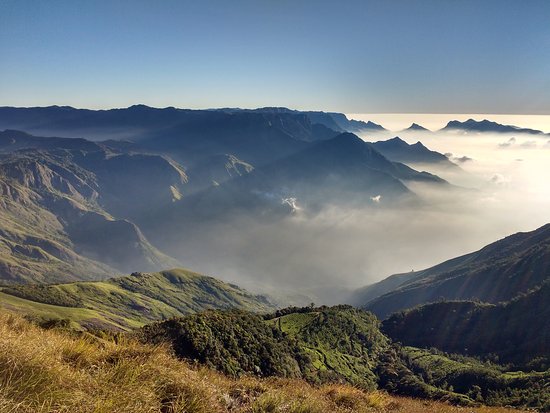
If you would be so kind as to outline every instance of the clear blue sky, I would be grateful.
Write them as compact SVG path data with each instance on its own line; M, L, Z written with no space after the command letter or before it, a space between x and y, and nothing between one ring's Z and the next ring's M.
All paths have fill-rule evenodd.
M0 0L0 105L30 106L56 104L80 107L121 107L140 102L154 106L203 107L254 107L272 105L347 112L500 113L550 114L550 1L430 0L376 1L222 0L218 1L60 0L42 1Z

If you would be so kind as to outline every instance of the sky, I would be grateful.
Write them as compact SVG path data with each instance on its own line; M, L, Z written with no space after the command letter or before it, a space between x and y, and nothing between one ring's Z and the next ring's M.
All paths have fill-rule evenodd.
M176 1L106 0L0 0L0 105L23 106L67 105L91 108L123 107L138 103L160 107L171 106L193 108L283 106L299 109L331 110L348 113L441 113L550 114L550 2L546 0L486 1L456 0L303 1L291 0Z

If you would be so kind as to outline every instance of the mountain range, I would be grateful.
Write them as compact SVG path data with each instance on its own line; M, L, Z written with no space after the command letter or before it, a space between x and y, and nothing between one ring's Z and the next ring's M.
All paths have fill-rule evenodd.
M436 164L436 165L448 168L455 168L458 166L450 161L447 156L435 151L430 150L419 141L414 144L409 144L397 136L389 140L373 142L372 145L375 149L387 158L395 162L418 164Z
M3 201L0 213L4 222L0 255L0 280L6 284L32 281L59 282L105 278L136 271L152 271L181 266L177 256L182 234L191 234L194 227L209 216L217 220L235 209L250 215L278 217L294 213L297 206L313 210L334 202L374 204L372 199L381 199L384 204L415 198L406 183L413 180L435 185L448 185L444 180L425 172L420 172L385 157L372 145L347 132L311 141L311 130L300 126L312 126L303 115L247 112L215 112L221 123L213 138L176 139L171 134L134 143L126 141L93 141L77 138L41 137L14 130L0 131L0 178ZM210 113L199 112L189 119L190 136L210 118ZM250 163L225 150L232 150L258 163ZM415 146L401 148L401 154L414 153ZM186 164L173 159L193 159ZM235 128L225 131L226 121ZM268 127L270 122L281 127ZM266 163L266 153L272 160Z
M480 121L477 121L473 119L469 119L463 122L455 120L448 122L446 126L441 131L454 131L477 132L507 133L518 133L536 135L544 135L544 132L535 129L523 128L511 125L505 125L485 119Z

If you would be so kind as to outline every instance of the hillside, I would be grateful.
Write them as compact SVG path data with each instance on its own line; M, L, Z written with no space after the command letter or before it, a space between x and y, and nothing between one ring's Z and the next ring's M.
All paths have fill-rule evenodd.
M147 325L136 334L144 342L158 344L168 342L177 356L187 360L194 360L234 377L251 374L289 378L301 378L312 383L322 384L338 382L352 384L358 388L367 390L382 388L396 394L433 399L443 399L464 405L473 405L477 402L492 404L540 407L549 402L550 396L544 388L550 376L546 373L508 373L504 367L482 363L474 359L458 360L446 355L396 346L380 332L378 320L370 313L347 306L290 308L264 316L242 311L209 311ZM483 388L483 393L471 392L476 388Z
M410 346L429 348L434 347L448 352L474 355L498 360L503 363L527 364L534 359L542 366L550 367L550 355L547 347L550 342L550 283L546 282L540 287L509 302L493 305L470 302L443 302L426 305L395 314L383 322L383 331L394 340Z
M329 206L377 208L387 206L395 206L400 203L420 201L406 185L412 181L445 188L449 186L446 181L432 174L417 171L403 164L391 162L356 135L345 133L333 138L310 144L306 149L264 166L256 167L250 172L184 197L180 202L169 205L160 213L140 222L140 226L155 245L173 256L184 250L190 251L196 248L195 240L203 239L206 227L209 233L219 233L227 223L242 215L248 220L263 224L276 221L296 213L310 214ZM183 240L182 233L188 234Z
M114 154L100 148L91 152L80 149L24 150L2 155L0 159L0 191L2 198L0 205L0 218L2 225L0 236L0 281L4 283L39 282L63 282L87 279L99 279L135 269L150 270L179 265L178 261L164 254L151 244L136 224L125 218L137 215L143 208L151 209L151 201L158 205L172 202L178 183L183 184L183 176L169 161L157 156ZM152 188L146 190L139 182ZM169 170L172 174L160 173Z
M330 412L385 413L389 412L420 413L437 411L443 413L519 413L523 411L502 408L470 407L466 410L442 403L391 396L380 392L366 392L353 387L340 384L313 386L300 379L265 379L249 376L233 379L208 369L177 360L163 347L155 347L108 336L100 338L86 333L77 335L55 329L43 330L16 316L0 312L0 403L0 410L4 412L33 413L63 412L82 413L133 413L137 411L156 413L238 413L253 412L322 413Z
M264 317L246 312L221 312L213 311L170 320L144 327L141 333L145 341L157 343L166 340L172 342L175 353L182 358L196 359L227 374L237 376L245 372L255 372L266 376L301 377L317 382L344 380L366 389L376 388L376 379L370 366L376 365L380 353L387 349L389 342L379 331L377 321L371 314L348 308L327 308L287 313L283 312ZM343 344L341 337L350 337Z
M509 300L518 295L542 284L550 275L550 223L534 231L514 234L472 253L446 261L433 267L420 271L394 275L380 282L362 289L356 293L352 300L354 304L362 305L374 312L381 318L385 318L394 312L413 307L417 305L442 300L478 300L490 303L496 303Z
M0 292L0 306L41 320L58 319L68 319L76 328L93 328L128 329L140 326L148 322L179 316L212 308L228 309L237 308L263 312L273 309L274 305L264 296L254 295L234 285L225 283L214 278L180 269L153 273L135 273L131 275L102 281L51 285L21 285L2 288Z

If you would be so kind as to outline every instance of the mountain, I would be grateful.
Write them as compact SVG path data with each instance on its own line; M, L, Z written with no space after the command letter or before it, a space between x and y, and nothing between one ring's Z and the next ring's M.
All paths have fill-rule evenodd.
M338 133L320 124L313 125L306 114L295 111L259 110L255 111L231 109L213 110L191 110L171 108L158 109L142 105L137 105L126 108L105 110L92 110L53 106L49 107L25 108L0 107L0 128L22 130L28 133L66 137L83 137L97 141L128 139L149 150L164 154L168 152L178 161L191 164L195 160L213 155L228 153L254 165L268 162L302 149L306 143L335 136Z
M180 194L186 180L183 170L173 162L157 155L133 154L120 154L90 141L55 138L41 138L9 131L0 134L0 142L16 142L16 146L3 146L5 153L0 156L0 192L2 196L0 215L2 226L0 233L0 280L5 283L36 282L61 282L105 278L120 272L138 269L150 271L167 266L179 266L178 262L155 248L130 218L147 213L158 207L181 198Z
M365 306L383 319L394 312L413 307L417 305L443 300L478 300L490 303L497 303L501 301L508 301L520 293L525 292L542 284L550 276L550 223L534 231L514 234L487 246L475 252L449 260L430 268L420 271L393 275L382 281L362 290L354 297L353 302Z
M126 330L140 326L148 322L170 318L209 309L223 309L236 308L262 312L273 310L275 306L265 296L255 295L232 284L228 284L214 278L181 269L175 269L156 273L134 273L128 276L113 278L103 281L40 285L30 284L5 287L0 290L0 306L26 315L44 320L66 319L72 322L79 328L102 328Z
M398 137L393 138L385 141L379 141L372 143L372 146L379 152L387 158L395 162L407 163L434 164L446 167L455 168L458 166L451 162L445 155L435 151L430 150L419 141L414 144L409 144Z
M441 131L456 131L456 130L468 132L482 132L505 133L519 133L539 135L545 135L542 131L533 129L523 128L511 125L504 125L491 121L485 119L481 121L477 121L473 119L469 119L466 121L462 122L454 120L449 122Z
M307 111L309 112L304 112L314 124L322 124L331 129L342 132L360 133L367 132L382 132L387 130L380 125L370 121L365 122L347 118L347 116L341 113Z
M267 223L298 212L313 213L328 205L358 205L376 207L410 201L417 201L415 194L406 187L408 181L418 181L445 187L448 182L426 172L419 172L402 164L390 161L354 134L344 133L334 138L311 144L302 151L264 166L257 167L251 172L190 195L178 203L170 205L155 217L139 223L153 243L168 253L175 255L183 249L194 248L189 243L203 234L206 227L212 233L216 233L236 217L244 216L249 220ZM185 238L180 237L182 233L186 234Z
M242 176L253 171L254 167L250 164L245 162L230 154L216 154L208 157L194 163L192 168L185 172L190 179L190 190L194 192L202 190L212 186L217 186L234 178Z
M316 111L299 111L290 109L283 107L265 107L263 108L253 109L252 112L273 113L285 113L302 114L308 117L312 125L317 125L322 126L330 130L338 132L346 132L357 133L377 131L379 132L386 131L382 126L370 121L365 122L352 119L348 119L344 113ZM232 109L235 111L244 111L241 109ZM327 136L327 138L333 137L334 135L330 136Z
M260 169L257 174L250 175L249 179L261 176L263 183L269 182L268 186L278 191L284 187L288 190L283 196L296 198L307 202L311 200L316 201L341 199L345 201L355 198L366 199L378 195L390 199L411 193L401 181L415 180L439 183L445 182L433 175L416 171L402 164L391 162L378 152L370 145L352 133L343 133L332 139L317 143L300 152Z
M409 127L403 130L403 132L414 132L412 131L421 132L430 132L428 129L418 124L414 123L412 123Z
M184 139L144 139L138 145L122 141L90 141L83 139L35 136L11 129L0 133L0 174L9 204L0 209L6 221L18 225L6 226L2 236L6 245L0 259L3 270L0 279L8 283L28 281L60 282L104 278L122 272L151 271L180 266L179 262L166 255L165 251L180 256L183 234L189 235L209 219L220 220L236 209L247 214L275 218L295 211L303 206L314 209L336 202L388 203L401 198L414 196L406 187L408 180L445 184L439 177L423 172L418 172L402 164L390 161L353 134L344 133L332 138L310 142L282 132L297 127L298 123L283 123L263 138L256 133L275 119L275 114L247 112L237 114L213 111L221 123L209 126L213 131L235 122L233 131L248 130L248 135L222 133L219 138L203 136L186 156L190 159L188 168L173 160L186 147ZM279 149L269 152L276 160L256 166L230 153L216 153L220 149L243 147L242 152L256 153L259 147L265 150L271 144ZM196 129L197 137L212 113L199 112L189 121ZM285 144L279 146L282 136L286 143L291 142L292 152L281 158ZM311 125L304 115L288 115L290 120L300 118L306 127ZM55 239L59 247L43 246ZM154 142L157 151L147 147ZM38 235L40 242L32 241Z
M546 282L537 288L510 301L495 305L466 301L452 301L429 304L394 314L383 323L383 331L394 340L410 346L429 348L434 347L452 353L459 353L491 358L495 361L495 355L501 363L520 363L525 364L538 359L537 363L550 367L550 352L548 346L550 339L550 282Z
M185 165L192 167L194 161L214 155L221 154L231 154L244 161L256 166L268 163L304 149L308 143L319 139L316 135L317 131L306 116L302 114L286 113L271 113L244 111L231 112L221 111L192 111L172 126L168 125L160 129L155 129L144 134L139 142L142 146L151 151L168 154ZM325 133L321 133L321 138L326 138ZM334 136L337 132L329 132Z
M236 109L196 110L170 108L154 108L143 105L135 105L127 108L104 110L91 110L57 106L26 108L0 107L0 129L15 129L39 135L52 135L64 137L82 137L93 140L114 141L124 139L144 145L149 151L168 152L180 162L187 164L197 159L219 154L231 154L244 161L256 165L269 162L302 149L304 143L333 138L339 132L352 132L385 131L383 127L374 123L348 119L344 114L331 112L297 111L284 108L262 108L251 110Z

